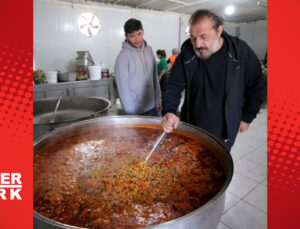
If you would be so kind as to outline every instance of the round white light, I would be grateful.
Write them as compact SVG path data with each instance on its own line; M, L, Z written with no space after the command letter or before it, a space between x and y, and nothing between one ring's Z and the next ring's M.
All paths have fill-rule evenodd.
M93 14L88 12L89 13L85 13L81 14L77 21L78 27L81 33L85 35L90 37L94 36L99 32L100 28L100 22L97 16Z
M233 6L229 6L225 8L225 13L228 15L232 15L234 13L235 9Z

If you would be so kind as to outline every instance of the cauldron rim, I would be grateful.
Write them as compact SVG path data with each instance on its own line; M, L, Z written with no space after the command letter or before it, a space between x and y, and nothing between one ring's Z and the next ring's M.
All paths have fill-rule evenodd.
M225 170L226 179L223 186L216 195L203 205L195 210L183 216L177 218L173 220L163 223L151 226L143 227L141 228L149 229L158 228L163 228L170 225L175 224L180 221L184 221L193 215L200 214L208 208L215 202L224 194L230 183L233 175L233 162L232 158L230 154L226 148L223 143L214 136L208 132L200 128L190 124L184 122L180 122L177 129L181 130L181 127L186 127L204 134L214 141L222 149L228 165L227 175ZM95 123L98 121L104 120L119 119L119 120L126 119L130 120L134 119L141 120L152 120L156 122L155 124L161 123L161 118L159 117L148 116L128 115L124 115L122 116L110 116L97 118L78 122L68 125L63 128L59 128L41 137L34 142L34 147L46 140L56 135L61 132L65 132L67 128L68 129L74 129L79 126L84 125L91 123ZM68 229L81 229L84 227L79 227L66 224L50 219L34 211L34 217L45 222L57 227ZM145 125L154 123L144 123Z

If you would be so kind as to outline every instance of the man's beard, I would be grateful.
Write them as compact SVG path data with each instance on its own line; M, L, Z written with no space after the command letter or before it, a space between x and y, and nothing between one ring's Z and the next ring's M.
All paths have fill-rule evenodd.
M209 58L216 50L219 44L219 39L218 36L215 40L211 49L206 48L208 47L201 46L200 48L196 48L194 43L192 41L193 47L193 48L197 57L203 60L205 60ZM200 49L206 49L207 51L207 53L206 54L202 54L199 50Z
M143 43L142 41L139 47L137 47L132 43L128 40L126 41L134 48L140 49L142 47Z

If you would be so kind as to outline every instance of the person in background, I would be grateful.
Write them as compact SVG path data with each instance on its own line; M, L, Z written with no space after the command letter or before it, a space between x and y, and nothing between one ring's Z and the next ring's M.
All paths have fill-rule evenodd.
M170 64L169 69L171 69L174 63L176 58L178 55L178 50L179 49L176 48L172 49L172 56L169 57L167 61L168 64Z
M161 109L161 94L156 68L155 56L151 48L144 39L144 32L141 21L131 18L124 24L125 40L122 45L122 49L118 55L115 64L115 77L118 90L123 108L126 114L147 115L151 115L156 116Z
M157 65L157 71L158 77L160 84L161 91L162 97L163 100L164 96L164 91L166 90L167 82L168 65L166 59L166 54L165 50L157 50L156 54L157 54L158 59L160 60L158 64Z
M157 72L159 81L161 82L161 81L163 77L168 71L168 65L166 59L166 54L165 50L157 50L156 55L157 53L157 58L159 59L159 63L157 65Z
M243 41L236 37L228 35L223 29L223 19L211 11L201 9L193 13L189 20L190 30L190 38L185 41L181 47L181 51L172 68L170 77L163 101L163 127L166 132L170 132L179 125L179 119L176 114L181 97L182 90L185 89L185 96L184 103L181 110L181 120L201 128L209 132L215 136L230 150L234 142L238 132L242 133L248 129L250 124L256 116L264 99L264 84L260 61L250 47Z

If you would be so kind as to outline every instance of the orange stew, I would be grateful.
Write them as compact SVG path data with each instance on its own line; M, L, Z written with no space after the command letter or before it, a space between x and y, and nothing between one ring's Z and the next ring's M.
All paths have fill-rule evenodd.
M200 207L212 198L221 188L225 181L224 171L218 161L208 149L200 142L187 136L176 133L168 134L158 149L152 156L148 163L144 163L147 154L163 130L141 127L116 127L114 128L105 128L95 131L90 131L83 134L77 133L67 136L38 150L34 157L34 210L49 218L63 223L82 227L99 228L135 228L153 225L169 221L184 215Z

